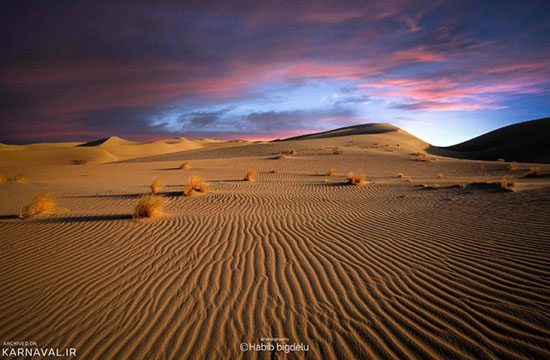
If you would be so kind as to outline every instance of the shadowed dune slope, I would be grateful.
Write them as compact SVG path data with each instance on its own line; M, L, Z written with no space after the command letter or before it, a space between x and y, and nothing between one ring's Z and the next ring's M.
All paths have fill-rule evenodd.
M550 161L550 125L550 118L543 118L524 122L507 126L482 135L462 143L452 146L443 148L432 146L427 151L437 155L459 158L485 160L494 160L501 158L511 161L538 163L549 163Z

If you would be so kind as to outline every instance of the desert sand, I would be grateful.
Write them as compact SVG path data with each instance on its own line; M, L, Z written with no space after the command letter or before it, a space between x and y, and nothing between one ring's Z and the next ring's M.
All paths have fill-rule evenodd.
M427 153L430 145L397 128L384 124L284 141L255 143L175 139L144 144L129 142L115 137L87 144L75 143L0 146L0 170L8 177L23 172L28 181L0 183L0 339L36 341L40 346L76 348L79 359L236 359L240 358L381 359L443 358L448 359L550 358L550 165L522 163L510 167L508 162L455 159ZM166 201L164 216L154 219L132 219L133 205L156 177L165 184L160 193ZM16 216L35 193L47 190L63 212L21 220ZM288 343L307 344L308 352L241 352L240 343L259 343L267 337L288 338ZM198 175L211 185L208 193L182 196L184 184L191 175ZM517 182L512 192L484 184L506 177ZM366 184L357 187L346 183L348 171L366 175ZM539 166L541 176L523 177L525 171ZM242 181L248 170L258 170L253 182ZM185 160L191 168L178 169ZM458 181L466 187L452 187Z

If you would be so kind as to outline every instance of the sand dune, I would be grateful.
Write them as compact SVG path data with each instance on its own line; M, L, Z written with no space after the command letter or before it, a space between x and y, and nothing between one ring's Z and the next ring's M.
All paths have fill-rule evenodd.
M533 120L515 124L498 129L462 143L452 146L443 148L431 147L428 151L434 154L451 157L460 158L486 160L496 160L500 158L510 161L514 161L536 163L550 163L550 154L548 150L550 142L550 118L542 118L544 119Z
M285 139L286 141L291 140L298 140L313 139L328 138L344 136L350 135L371 134L377 134L395 132L400 129L388 123L369 123L367 124L363 124L350 126L327 131L304 135L289 138Z
M141 143L125 140L114 136L86 143L61 143L18 145L3 145L0 149L0 164L8 165L15 163L23 164L56 165L67 165L77 162L102 163L118 161L146 156L196 149L215 146L221 142L208 139L190 140L180 138Z
M454 359L513 358L550 358L550 241L550 190L548 177L521 178L526 166L512 173L502 163L459 160L433 156L433 161L420 161L409 153L422 150L425 143L400 130L375 133L263 143L234 143L107 163L89 163L83 166L43 166L10 164L10 168L29 173L28 183L0 183L0 279L0 339L33 340L44 346L77 348L80 359L292 358L335 359L441 358ZM154 220L133 220L130 216L135 201L157 176L166 184L161 194L167 201L165 216ZM14 218L34 192L48 189L59 205L69 209L68 213L22 220ZM287 337L290 343L305 343L311 348L307 353L273 354L240 351L240 343L259 343L263 337ZM456 180L466 183L486 177L499 180L504 174L519 181L516 192L499 192L486 187L449 188ZM111 150L120 147L164 147L158 143L134 144L110 139L99 144L61 149L55 151L96 150L124 159L124 150ZM183 198L183 184L194 173L210 182L211 192ZM348 171L366 174L368 186L351 186L345 184ZM273 154L293 148L298 152L275 161ZM241 181L249 169L259 170L254 182ZM417 185L439 183L441 189L428 191ZM191 170L176 169L182 161L189 161ZM396 176L399 172L412 177L412 183ZM550 165L539 165L543 174L550 174ZM333 155L333 146L339 146L343 154ZM336 168L335 176L320 175ZM75 155L68 153L65 163Z

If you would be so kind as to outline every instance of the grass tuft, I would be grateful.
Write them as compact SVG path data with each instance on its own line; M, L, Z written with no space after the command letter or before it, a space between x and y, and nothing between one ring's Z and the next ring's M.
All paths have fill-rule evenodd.
M351 172L347 175L348 184L353 185L361 185L365 184L365 176L363 175L358 175Z
M517 164L516 162L512 162L507 165L507 170L512 171L516 171L517 169Z
M541 175L540 171L540 167L532 167L522 176L525 177L537 177Z
M189 163L187 162L183 162L179 167L179 169L189 169L190 167Z
M502 180L490 182L488 177L484 181L480 181L476 180L470 185L480 185L492 187L495 187L500 190L512 192L516 190L513 187L517 185L516 181L509 180L507 176L506 176L501 179Z
M184 195L187 196L191 195L193 191L204 193L208 192L209 188L207 183L203 181L200 177L194 175L189 178L189 179L185 187L184 188Z
M439 184L435 183L433 184L429 184L431 185L425 184L421 184L422 188L429 190L438 190L440 188Z
M250 182L256 181L253 178L256 174L257 173L256 170L249 170L246 175L246 176L244 180Z
M329 176L329 177L334 175L336 173L336 169L331 169L327 172L327 176Z
M23 219L40 214L52 214L56 212L56 208L55 203L51 198L49 192L44 191L37 194L32 198L30 203L24 207L19 215L19 217Z
M442 179L446 178L445 177L442 173L439 173L437 176L437 178Z
M9 179L10 181L15 182L26 182L28 178L29 177L25 174L20 172L21 173L16 174L14 177Z
M503 177L504 178L496 182L495 184L499 186L501 190L506 191L510 191L512 192L516 190L512 188L517 185L517 182L509 180L507 177Z
M454 181L454 183L449 187L454 188L463 188L466 186L463 183L457 180L458 181Z
M337 146L334 146L333 149L333 154L338 155L342 154L342 150Z
M148 194L150 195L145 195L139 198L136 203L134 209L133 217L138 219L143 218L155 218L159 217L163 215L163 211L162 211L165 200L161 197L156 195Z
M154 195L155 194L159 193L163 185L159 178L155 178L157 179L154 179L150 186L151 187L151 191Z

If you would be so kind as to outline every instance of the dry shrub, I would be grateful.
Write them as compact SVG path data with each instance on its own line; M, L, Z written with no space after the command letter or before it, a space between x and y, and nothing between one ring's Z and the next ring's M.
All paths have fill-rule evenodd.
M270 171L270 173L275 174L278 172L274 169Z
M473 184L491 184L490 179L489 181L489 177L486 177L485 179L481 181L476 179L476 180L473 181Z
M154 179L150 186L151 188L151 192L154 194L156 194L160 192L161 188L163 185L159 178L155 178L157 179Z
M406 176L406 181L408 182L412 182L412 177L408 176L407 178Z
M503 158L499 158L495 161L500 162L505 162L505 159Z
M532 167L522 176L527 177L536 177L541 175L540 171L540 167Z
M185 187L184 188L184 194L185 196L189 196L194 191L202 193L206 193L209 189L207 183L203 181L200 177L196 176L191 176L188 181Z
M23 219L40 214L52 214L56 212L56 208L55 203L51 198L49 192L44 191L37 194L32 198L30 203L24 207L19 215L19 217Z
M324 183L328 183L329 182L328 178L325 177L324 179Z
M337 155L342 154L342 151L338 146L334 146L333 149L333 154Z
M360 185L365 184L365 176L363 175L358 175L351 172L350 172L347 177L348 183L351 185Z
M483 181L477 181L479 180L474 181L471 185L480 185L492 187L495 187L500 190L512 192L516 190L512 188L517 185L517 182L510 180L506 176L501 179L502 180L492 182L487 178Z
M501 190L506 191L516 191L512 187L517 185L518 184L514 181L509 180L507 177L503 177L503 179L492 184L495 184L499 186Z
M329 176L329 177L334 175L336 173L336 169L332 169L327 172L327 176Z
M87 161L85 160L72 160L72 164L75 165L83 165L87 163Z
M256 170L249 170L246 175L245 179L244 180L249 182L253 182L254 180L253 178L256 174L257 173Z
M179 169L189 169L190 167L189 163L187 162L183 162L179 167Z
M4 182L8 181L8 179L4 173L0 173L0 183L4 183Z
M454 183L449 187L454 188L463 188L466 186L463 183L457 180L458 181L454 181Z
M422 188L430 190L438 190L440 188L439 184L435 183L433 184L428 185L426 184L422 184Z
M517 169L517 164L516 162L512 162L507 165L507 170L512 171L516 171Z
M405 178L405 175L402 173L398 173L397 177L400 178Z
M443 174L439 173L437 176L437 178L442 179L446 178L445 177Z
M162 216L163 212L162 210L165 200L165 199L159 196L150 194L149 195L145 195L139 198L136 203L134 209L133 218L156 218Z
M26 182L28 178L29 177L25 174L20 172L21 173L16 174L13 178L10 179L10 181L15 182Z
M289 151L288 149L288 154L292 154L290 155L296 154L296 150L294 149L290 149Z

